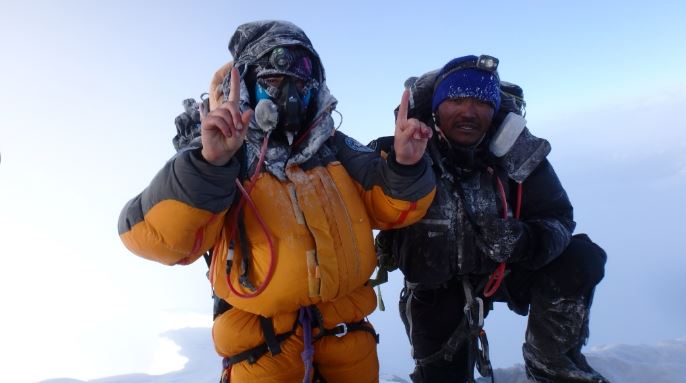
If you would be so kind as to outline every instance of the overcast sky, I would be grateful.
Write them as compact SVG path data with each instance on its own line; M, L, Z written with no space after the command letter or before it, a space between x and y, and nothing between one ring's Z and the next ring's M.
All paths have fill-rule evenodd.
M115 225L122 206L145 186L173 152L174 117L182 111L181 100L204 93L214 70L230 59L227 42L238 24L258 19L282 18L298 24L309 35L325 66L329 87L343 116L342 131L364 142L393 132L392 111L400 99L404 79L439 67L456 56L486 53L500 58L500 77L524 87L530 130L552 142L551 159L573 202L579 227L608 250L607 276L598 289L592 316L590 345L640 342L647 343L686 336L685 250L686 127L682 118L686 100L685 2L579 1L571 5L551 1L485 2L446 1L398 2L341 1L337 3L263 0L258 8L231 1L5 1L0 12L0 223L1 381L28 382L59 376L86 379L135 372L159 372L180 366L158 335L165 329L211 325L210 288L202 261L188 267L165 267L131 255L120 243ZM409 349L396 314L399 273L382 290L389 311L371 316L381 334L382 371L404 376L410 368ZM502 368L519 361L524 321L499 306L487 322L495 365Z

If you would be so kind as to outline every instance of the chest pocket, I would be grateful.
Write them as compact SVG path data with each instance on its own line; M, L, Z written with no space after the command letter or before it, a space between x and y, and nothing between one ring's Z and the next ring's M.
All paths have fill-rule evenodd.
M419 223L425 227L428 238L445 237L449 233L452 223L450 219L422 219Z

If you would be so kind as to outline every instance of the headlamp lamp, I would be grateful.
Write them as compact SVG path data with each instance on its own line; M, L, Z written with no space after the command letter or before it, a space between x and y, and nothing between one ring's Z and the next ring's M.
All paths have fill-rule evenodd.
M479 69L491 72L496 72L499 62L497 58L487 55L480 55L475 66Z
M283 47L276 47L272 52L270 56L269 61L273 68L280 71L284 71L289 69L293 62L294 58L291 52Z

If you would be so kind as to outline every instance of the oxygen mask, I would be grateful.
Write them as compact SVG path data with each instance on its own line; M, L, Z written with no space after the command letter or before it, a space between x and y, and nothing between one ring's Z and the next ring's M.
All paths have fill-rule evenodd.
M291 144L294 136L307 124L308 110L318 86L317 81L312 77L312 63L308 55L302 50L293 51L280 46L272 51L268 61L259 63L256 69L256 79L254 92L256 104L256 118L258 123L263 130L268 131L275 129L283 132Z

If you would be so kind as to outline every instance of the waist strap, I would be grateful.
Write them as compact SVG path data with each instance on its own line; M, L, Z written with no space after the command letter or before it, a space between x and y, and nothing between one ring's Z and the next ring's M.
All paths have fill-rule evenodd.
M246 361L251 364L255 363L264 355L269 352L274 356L278 355L281 351L281 344L292 335L294 334L298 324L298 319L294 324L293 328L290 331L276 335L271 318L260 317L263 332L266 342L257 346L235 355L223 358L223 368L226 369L235 364ZM318 330L312 338L313 343L326 336L331 336L342 337L352 331L365 331L371 334L374 338L377 344L379 343L379 336L375 331L371 324L366 320L349 323L341 323L334 327L329 329L323 327L318 317L318 310L314 309L315 319L311 322L312 327Z
M379 334L375 332L374 328L372 326L367 320L362 320L358 322L348 323L340 323L333 328L329 329L324 328L320 328L320 330L314 337L314 341L318 340L325 336L332 336L341 337L345 336L348 332L355 331L365 331L369 333L374 337L377 344L379 343Z
M226 369L233 365L247 360L251 364L256 363L258 359L268 352L269 350L267 343L263 343L253 348L232 356L223 358L223 368ZM289 332L281 334L275 336L275 340L277 341L279 345L291 336L295 331L289 331ZM272 355L277 355L280 351L276 353L272 353Z

